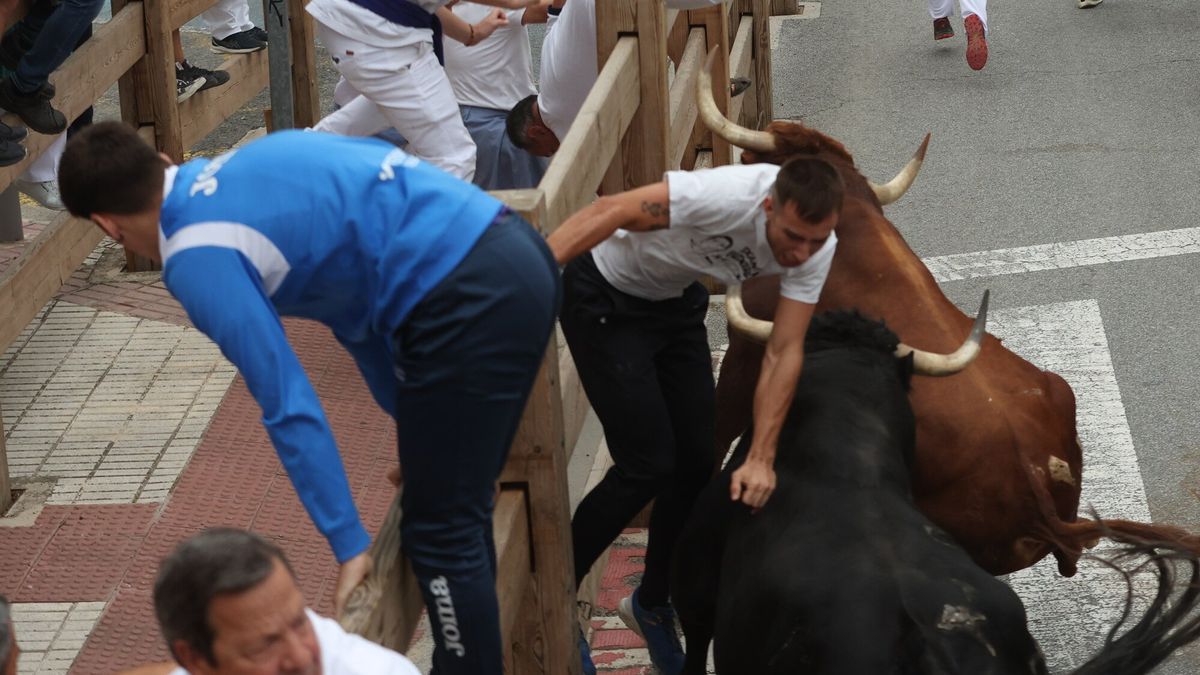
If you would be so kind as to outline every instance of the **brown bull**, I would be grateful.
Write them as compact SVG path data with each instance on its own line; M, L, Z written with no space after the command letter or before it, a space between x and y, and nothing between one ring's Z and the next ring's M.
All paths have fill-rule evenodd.
M937 524L952 534L983 569L997 575L1029 567L1051 552L1057 558L1060 574L1072 576L1082 550L1104 535L1104 528L1139 537L1168 539L1200 550L1200 541L1175 528L1120 521L1076 521L1082 474L1082 452L1077 438L1075 398L1068 384L1057 374L1040 369L1005 348L1000 341L988 335L975 365L954 378L922 380L912 386L911 400L916 416L916 468L912 485L917 506ZM763 132L741 128L720 115L713 100L707 68L696 87L703 119L713 131L745 150L742 161L780 163L799 154L817 155L837 168L847 188L837 231L838 247L817 311L854 308L885 321L904 341L943 351L955 348L970 330L972 321L946 298L928 270L883 213L882 204L896 200L910 185L924 157L928 136L907 168L886 186L874 186L860 174L844 145L797 122L774 121ZM717 394L717 448L726 449L751 421L753 394L762 357L762 345L734 330L720 373ZM747 281L743 290L745 311L752 317L771 318L778 298L778 276Z

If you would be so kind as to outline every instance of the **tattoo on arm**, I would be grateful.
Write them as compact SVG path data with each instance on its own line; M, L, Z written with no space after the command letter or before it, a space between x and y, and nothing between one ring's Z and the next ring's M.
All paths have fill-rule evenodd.
M641 211L651 217L650 229L659 229L667 227L669 223L669 205L665 202L655 202L643 201L641 205Z

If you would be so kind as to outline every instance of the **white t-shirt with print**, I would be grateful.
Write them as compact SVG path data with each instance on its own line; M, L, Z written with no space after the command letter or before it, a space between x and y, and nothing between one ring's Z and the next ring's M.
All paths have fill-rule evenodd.
M345 632L335 620L319 616L315 612L306 609L320 647L323 675L420 675L419 670L406 657L357 635ZM184 668L176 668L169 675L190 675Z
M782 274L781 294L786 298L815 305L827 277L836 248L837 237L833 232L823 246L800 266L784 268L776 260L766 238L766 216L761 203L769 195L780 167L773 164L731 165L691 172L673 171L665 173L669 193L670 227L650 232L631 232L620 230L592 250L598 270L618 290L650 301L679 297L685 288L704 274L732 285L760 275Z
M522 23L525 9L506 11L507 25L498 28L487 38L472 46L467 46L453 39L444 40L445 62L444 67L458 104L507 111L520 101L536 92L532 76L531 48L527 29ZM495 8L470 2L456 4L450 11L471 25L480 22L493 12Z

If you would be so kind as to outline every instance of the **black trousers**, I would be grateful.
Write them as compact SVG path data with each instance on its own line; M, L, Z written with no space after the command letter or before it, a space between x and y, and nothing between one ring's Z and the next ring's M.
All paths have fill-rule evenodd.
M710 478L713 466L715 398L711 358L704 321L709 295L699 282L688 287L682 297L653 302L625 294L605 281L589 253L571 262L563 272L564 298L560 321L587 396L602 423L614 466L578 506L572 525L577 584L633 517L654 499L643 579L638 598L647 607L667 602L670 561L675 542L698 494Z
M395 336L395 366L400 377L396 418L400 462L404 478L401 530L402 544L420 584L434 636L433 672L442 675L502 673L503 653L495 585L496 565L492 525L495 483L503 467L552 332L560 291L557 266L541 235L518 216L504 211L480 238L463 262L420 300Z

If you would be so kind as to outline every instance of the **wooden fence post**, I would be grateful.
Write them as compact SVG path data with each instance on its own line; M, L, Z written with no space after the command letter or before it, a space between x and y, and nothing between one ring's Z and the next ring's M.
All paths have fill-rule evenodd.
M313 127L321 116L318 74L316 65L315 32L314 19L303 9L308 0L289 0L290 40L292 58L291 69L293 96L293 121L295 128Z
M728 15L722 7L718 6L703 10L693 10L689 15L689 21L704 27L706 32L707 51L718 53L713 65L713 92L718 108L723 114L728 115L730 108L730 81L729 54L731 41L729 35ZM712 159L713 166L724 166L732 163L732 147L729 142L717 135L706 132L705 137L711 139ZM699 124L697 129L704 129L703 124Z
M12 503L11 496L11 487L4 434L3 421L3 412L0 408L0 516L7 512Z
M527 494L532 550L533 583L519 611L510 641L513 674L531 673L580 675L581 663L577 642L576 596L567 473L568 456L564 441L564 422L557 343L552 336L521 421L501 482L510 485L523 485ZM520 203L510 201L510 205L539 230L545 230L545 203L541 190L519 191L533 201Z
M753 17L753 37L754 85L757 117L752 128L763 129L774 119L773 110L772 55L770 41L770 30L771 0L741 0L750 5L749 12Z
M152 0L144 3L146 54L128 74L121 78L119 87L123 120L137 127L152 125L157 149L178 162L183 160L182 124L177 101L175 66L169 3ZM126 250L127 271L146 271L157 269L158 265L149 259L138 256ZM130 0L112 0L112 10L114 14Z

